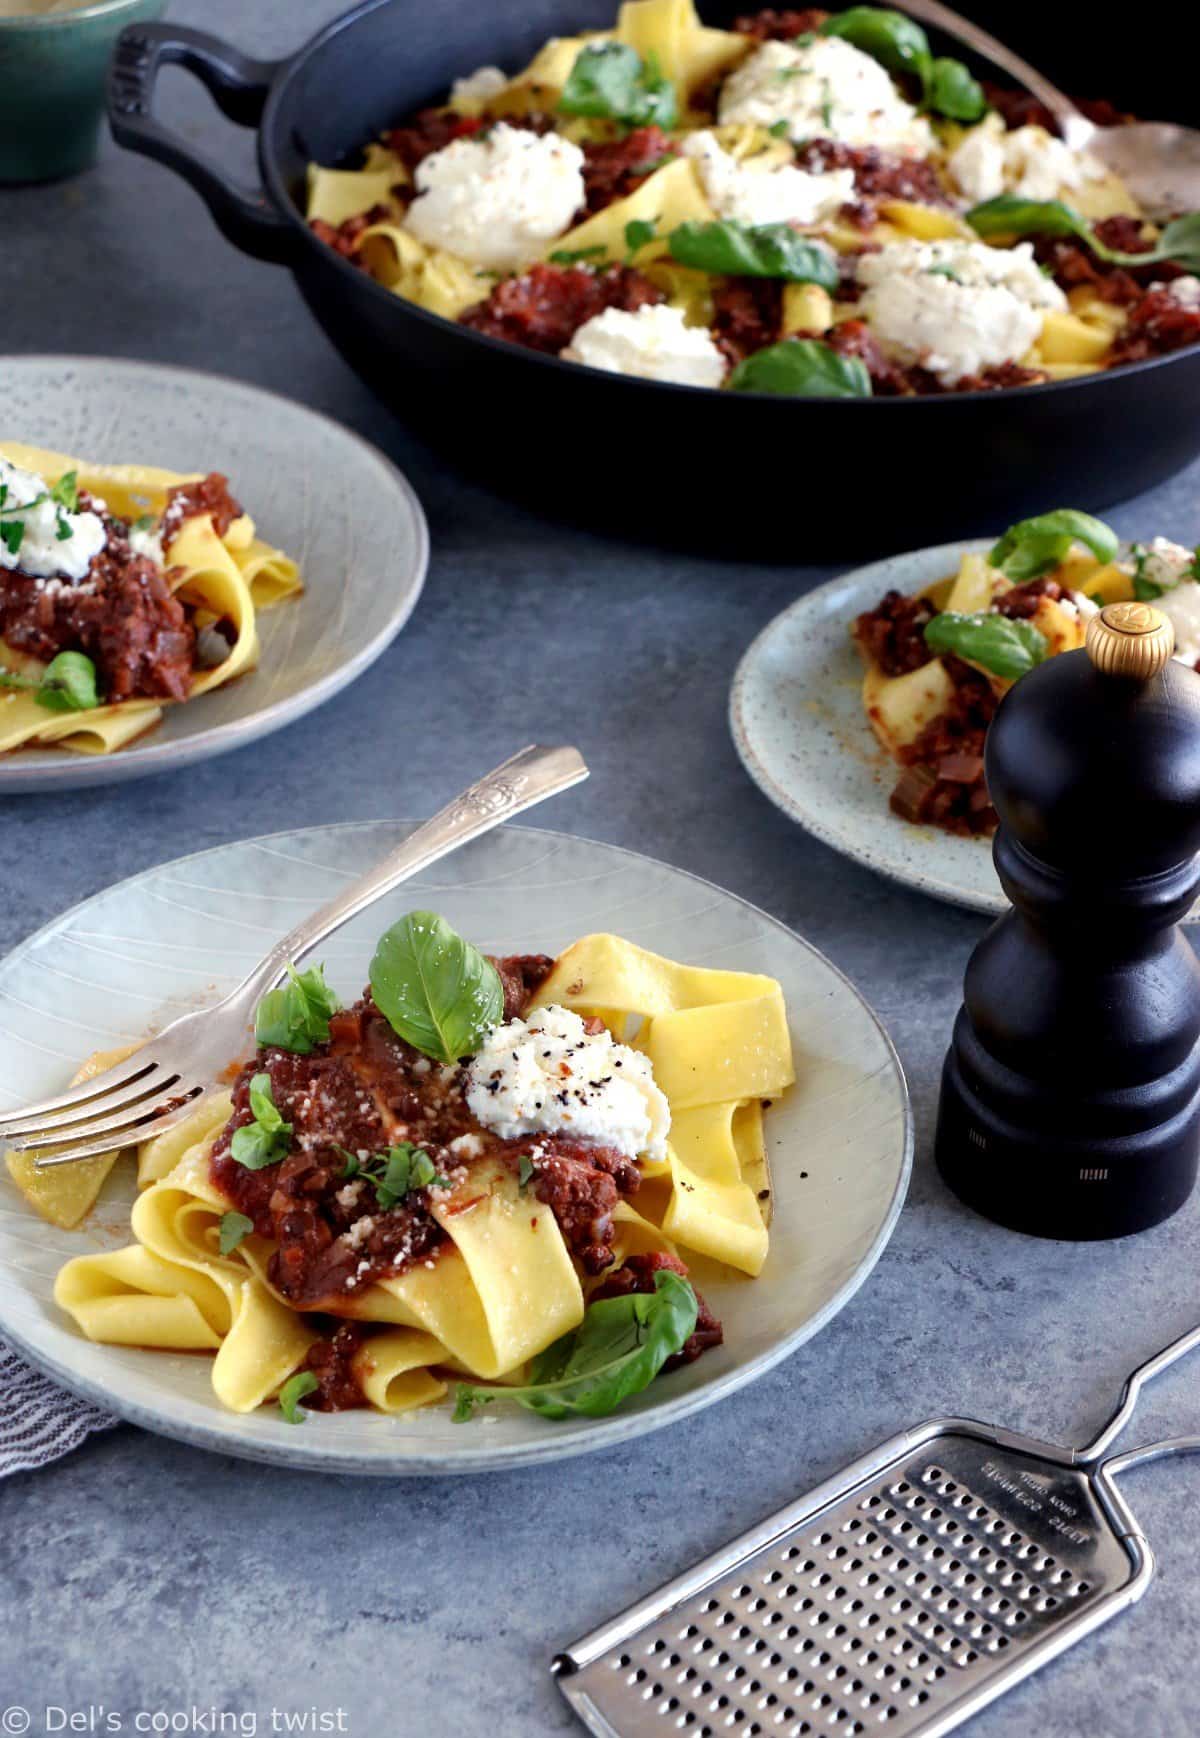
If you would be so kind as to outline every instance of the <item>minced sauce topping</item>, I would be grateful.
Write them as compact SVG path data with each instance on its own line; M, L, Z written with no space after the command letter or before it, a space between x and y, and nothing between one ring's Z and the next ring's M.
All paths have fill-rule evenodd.
M484 1194L472 1190L472 1176L500 1161L551 1211L571 1252L589 1276L613 1267L613 1208L638 1190L642 1175L626 1139L615 1144L564 1128L514 1134L496 1132L470 1106L498 1065L499 1050L443 1067L400 1038L366 992L358 1002L330 1017L330 1038L307 1055L265 1046L240 1071L233 1086L233 1114L211 1150L209 1176L231 1205L251 1219L257 1233L277 1243L267 1277L294 1309L315 1315L328 1330L306 1363L322 1385L309 1404L331 1410L363 1403L350 1363L371 1329L327 1320L372 1283L436 1261L450 1240L431 1208L451 1214L469 1210ZM502 1047L518 1034L532 1041L543 1018L556 1029L555 1064L570 1067L569 1042L601 1037L609 1061L645 1061L611 1040L601 1022L569 1015L579 1031L558 1032L567 1009L542 1009L522 1019L554 963L545 955L493 959L504 990L504 1024L496 1030ZM233 1135L252 1121L250 1082L261 1073L269 1074L274 1105L291 1129L288 1154L278 1162L253 1170L232 1157ZM433 1162L435 1180L381 1206L374 1159L407 1142ZM641 1099L649 1146L662 1143L666 1102L651 1080ZM652 1288L652 1276L626 1265L605 1279L616 1291ZM692 1358L720 1337L719 1323L704 1308L696 1337L683 1351ZM580 1083L563 1074L556 1089L580 1091ZM585 1106L575 1105L589 1129Z

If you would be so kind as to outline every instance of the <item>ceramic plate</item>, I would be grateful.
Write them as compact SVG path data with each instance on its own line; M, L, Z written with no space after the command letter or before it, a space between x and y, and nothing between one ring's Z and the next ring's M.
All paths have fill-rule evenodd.
M907 1185L913 1144L904 1078L888 1037L854 989L818 952L770 917L707 882L616 847L531 829L507 827L455 854L352 923L321 950L329 977L347 1000L359 994L378 933L408 908L431 905L488 951L558 950L586 932L609 929L671 957L776 975L785 991L797 1061L798 1083L768 1114L766 1126L776 1199L769 1263L756 1282L696 1264L702 1286L725 1324L726 1345L666 1377L611 1418L553 1424L515 1408L497 1408L470 1425L452 1425L447 1405L393 1418L353 1411L288 1426L273 1407L242 1417L220 1409L212 1393L208 1358L91 1345L51 1300L55 1272L69 1255L127 1243L132 1162L117 1166L82 1232L57 1231L33 1215L0 1166L0 1333L65 1385L133 1422L219 1451L295 1466L381 1474L472 1471L554 1459L626 1440L703 1408L771 1367L830 1320L866 1278L892 1231ZM151 870L84 902L0 962L0 1104L7 1106L57 1089L89 1051L144 1035L186 1008L225 995L285 930L396 844L407 823L371 823L299 831L221 847Z
M887 802L898 772L871 732L861 704L863 665L848 632L856 615L875 606L890 587L908 594L957 570L963 549L986 550L991 544L958 542L895 556L855 570L808 593L775 618L756 638L738 666L731 693L730 720L737 751L752 778L778 807L831 847L889 878L949 902L996 914L1008 908L992 864L990 840L958 837L906 822L891 812Z
M54 748L31 748L0 756L0 792L74 788L117 782L187 765L246 744L296 719L336 694L377 658L404 624L420 595L427 563L428 537L422 509L408 482L384 456L341 426L289 399L222 377L182 369L97 358L3 358L4 402L0 434L102 462L141 462L181 471L224 471L265 537L298 560L307 590L258 617L262 647L258 670L187 705L168 707L158 727L112 755L90 756Z

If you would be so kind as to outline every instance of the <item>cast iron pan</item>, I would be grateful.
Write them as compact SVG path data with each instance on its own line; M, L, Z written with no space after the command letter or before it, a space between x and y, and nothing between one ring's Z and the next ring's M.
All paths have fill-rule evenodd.
M405 420L473 473L529 499L540 509L601 529L620 526L656 540L803 560L856 550L904 548L994 530L1027 513L1064 504L1094 510L1158 484L1200 451L1200 347L1078 380L1010 390L914 400L818 401L708 391L629 379L544 357L444 321L392 295L312 237L302 216L306 164L336 164L412 110L441 99L454 77L485 63L520 68L548 37L609 26L616 0L533 0L493 7L465 0L366 0L283 61L254 61L212 36L170 23L130 26L119 40L110 81L110 118L116 140L173 168L200 193L227 239L253 256L288 265L318 322L350 365ZM228 119L258 131L259 188L239 187L153 116L155 81L163 63L179 63L201 78ZM700 0L706 22L726 24L749 0Z

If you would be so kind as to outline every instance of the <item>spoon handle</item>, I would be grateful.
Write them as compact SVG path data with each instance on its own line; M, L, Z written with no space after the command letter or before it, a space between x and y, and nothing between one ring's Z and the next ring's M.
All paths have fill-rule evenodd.
M1014 78L1054 115L1066 144L1075 149L1083 149L1096 129L1065 94L1021 57L979 26L964 18L939 0L903 0L905 11L915 18L934 27L985 58Z

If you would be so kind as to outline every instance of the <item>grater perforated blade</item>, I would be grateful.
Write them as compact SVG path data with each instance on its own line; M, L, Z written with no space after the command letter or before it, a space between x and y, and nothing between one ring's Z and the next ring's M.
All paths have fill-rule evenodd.
M950 1731L1011 1686L1138 1600L1153 1578L1155 1558L1113 1481L1123 1471L1158 1456L1200 1450L1200 1437L1175 1438L1105 1458L1131 1416L1142 1384L1200 1343L1199 1326L1170 1344L1130 1375L1112 1418L1085 1448L1073 1450L965 1419L934 1420L896 1436L559 1655L551 1665L564 1695L588 1729L604 1738L864 1738L929 1738Z

